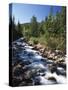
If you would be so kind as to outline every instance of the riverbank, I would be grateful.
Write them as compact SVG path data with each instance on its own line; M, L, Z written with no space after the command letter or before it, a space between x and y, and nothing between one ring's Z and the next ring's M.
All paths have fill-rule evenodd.
M31 46L33 46L34 50L38 50L43 57L53 60L56 62L65 62L65 55L62 51L58 50L52 50L47 47L46 46L39 43L33 45L33 43L29 42L27 43Z

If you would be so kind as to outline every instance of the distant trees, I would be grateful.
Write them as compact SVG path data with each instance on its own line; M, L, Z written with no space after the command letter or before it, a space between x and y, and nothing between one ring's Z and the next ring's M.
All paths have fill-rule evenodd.
M13 16L13 19L11 15L9 18L9 30L11 31L9 31L11 38L12 42L13 41L17 39L17 34L15 22L15 18Z
M18 21L18 25L16 27L15 21L15 17L10 16L9 19L9 31L11 38L10 36L11 41L10 39L11 42L21 37L22 37L21 29L22 30L20 23Z

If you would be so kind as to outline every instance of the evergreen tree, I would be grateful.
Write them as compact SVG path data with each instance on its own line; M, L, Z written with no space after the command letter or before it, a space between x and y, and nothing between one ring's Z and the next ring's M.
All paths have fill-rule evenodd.
M18 37L22 37L23 35L22 31L22 27L19 21L18 22L17 28L18 36Z
M38 25L37 20L35 16L33 16L31 20L31 35L35 37L38 37L39 36Z
M15 21L15 17L13 15L12 22L12 39L13 41L17 39L18 39L18 34L16 28Z

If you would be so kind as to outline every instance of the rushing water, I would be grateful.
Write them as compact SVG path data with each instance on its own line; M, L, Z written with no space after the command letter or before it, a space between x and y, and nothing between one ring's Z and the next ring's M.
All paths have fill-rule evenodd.
M42 85L49 84L53 84L58 83L56 84L61 83L66 83L66 78L63 74L62 76L62 73L65 73L65 69L62 67L57 67L57 70L61 73L58 75L54 70L53 74L50 70L49 64L50 65L51 65L55 62L51 60L48 60L48 59L41 56L40 54L41 53L33 49L33 47L28 45L24 40L25 39L21 38L17 40L12 43L12 47L16 52L16 53L13 57L19 58L20 60L25 61L25 67L23 68L28 68L28 70L32 72L33 74L34 72L34 76L32 77L33 81L33 84L40 83ZM30 63L28 63L29 60Z

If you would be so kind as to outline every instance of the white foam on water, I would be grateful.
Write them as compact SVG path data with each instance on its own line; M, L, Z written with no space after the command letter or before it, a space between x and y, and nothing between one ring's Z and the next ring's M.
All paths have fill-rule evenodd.
M35 68L40 68L45 69L45 67L42 63L36 62L35 62L30 65L28 66Z
M57 81L57 83L62 83L60 84L66 83L66 77L62 76L63 75L58 75L55 73L51 74L53 73L47 72L46 73L45 78L52 77L54 77Z
M34 58L38 59L42 59L42 56L36 54Z
M62 84L66 83L66 78L65 77L61 75L57 75L55 72L53 75L56 79L58 83Z
M26 48L26 51L29 52L37 53L37 51L35 50L30 49L32 48Z
M23 46L27 45L24 41L21 45Z
M30 49L34 48L31 46L27 46L29 45L25 46L25 48Z
M41 84L43 85L54 84L54 82L53 82L49 80L48 80L42 76L38 76L38 78Z
M57 67L57 70L64 71L64 68L60 67Z
M40 64L36 63L38 64L34 63L33 62L33 67L37 68L35 67L44 68L45 68L43 64L39 63Z

